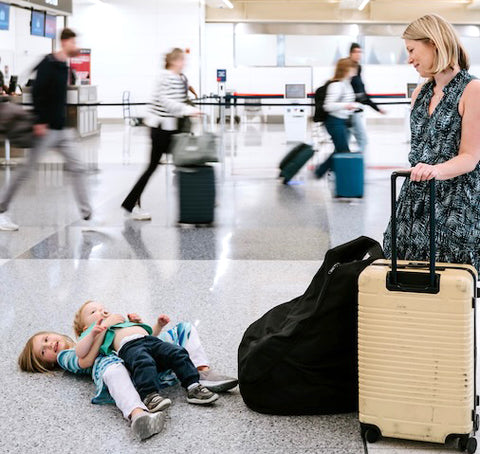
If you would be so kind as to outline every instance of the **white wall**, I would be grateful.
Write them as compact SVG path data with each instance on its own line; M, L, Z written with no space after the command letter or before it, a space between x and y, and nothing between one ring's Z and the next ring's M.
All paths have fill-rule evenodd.
M24 84L28 79L31 71L41 59L45 55L52 51L52 40L44 37L30 36L30 17L31 13L27 10L10 7L10 26L8 31L0 30L0 55L2 59L1 68L3 73L5 65L9 66L10 75L19 75L19 84ZM58 23L62 20L58 18Z
M203 21L201 0L115 0L115 2L92 4L74 3L73 15L69 19L69 25L79 33L79 45L92 49L92 69L91 74L92 84L98 85L99 98L100 102L121 102L123 90L131 90L131 102L149 102L155 78L162 66L165 53L174 47L190 50L187 66L185 73L194 87L200 87L200 26ZM100 108L99 117L122 118L122 108ZM141 116L144 108L136 108L135 113Z
M227 69L227 88L243 93L284 93L284 86L288 83L305 83L308 91L313 91L333 75L334 69L333 65L310 67L243 67L234 65L234 25L226 23L206 23L206 48L204 93L217 93L216 72L218 68ZM418 74L412 67L406 64L400 65L374 65L362 64L362 77L369 93L387 94L396 93L405 93L407 83L415 83L420 81ZM391 118L403 118L406 109L402 106L389 106L385 108ZM264 108L266 113L281 114L282 110L278 108ZM366 112L367 117L378 117L378 113L368 108ZM470 73L480 75L480 66L473 65ZM251 53L263 52L252 46ZM383 99L378 102L388 102L390 99ZM391 99L390 101L403 101L400 99Z

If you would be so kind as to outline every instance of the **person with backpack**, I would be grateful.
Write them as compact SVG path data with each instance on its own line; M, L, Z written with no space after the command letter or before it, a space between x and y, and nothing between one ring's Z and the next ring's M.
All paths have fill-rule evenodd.
M357 72L357 64L348 57L338 60L333 78L328 81L325 85L317 89L315 96L315 110L314 121L323 122L326 129L332 139L335 148L334 153L343 152L350 152L348 141L349 137L349 133L348 129L350 125L352 115L354 111L360 108L360 104L355 101L355 95L351 83L351 79ZM331 167L333 152L326 160L315 169L315 174L317 178L321 178Z

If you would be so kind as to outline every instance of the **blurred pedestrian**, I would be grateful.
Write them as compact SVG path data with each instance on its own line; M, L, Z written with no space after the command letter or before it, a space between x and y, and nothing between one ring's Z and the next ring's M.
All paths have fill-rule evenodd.
M324 124L328 132L331 137L335 148L334 153L343 152L350 152L348 141L349 136L348 129L354 111L360 107L359 103L355 102L355 95L351 83L351 79L356 73L358 65L348 58L343 58L338 61L336 67L334 76L327 85L325 99L323 103L323 109L328 113ZM321 164L315 169L315 175L320 179L331 167L333 153Z
M387 113L377 105L366 92L365 86L361 75L362 67L360 63L362 56L362 47L357 43L351 43L349 58L357 64L357 73L352 78L351 82L357 102L369 106L381 114ZM360 152L365 152L368 141L363 112L363 109L358 109L352 117L351 127L350 129L357 143Z
M145 124L150 127L150 133L152 144L150 161L146 169L123 202L122 206L134 220L150 220L152 215L141 208L141 196L150 178L157 168L163 154L168 153L173 135L185 127L179 124L184 117L199 115L200 111L196 108L187 104L188 96L188 84L182 76L185 65L185 54L181 49L176 48L166 55L165 64L165 70L161 73L154 90L152 102L145 120Z
M68 70L67 62L68 58L75 56L78 52L75 32L67 28L61 32L60 41L60 50L45 57L37 67L37 74L33 87L33 101L36 118L34 129L35 138L34 145L28 154L26 163L16 172L10 184L5 187L0 196L0 230L18 230L19 226L12 221L7 213L10 202L21 185L27 178L36 165L41 155L45 154L50 148L56 148L66 160L66 168L73 174L73 184L75 196L83 219L89 220L92 214L92 210L87 192L83 165L78 156L78 150L74 143L75 138L74 133L71 129L65 129Z
M411 150L409 156L411 171L410 179L405 181L399 196L397 212L397 238L398 258L409 260L429 260L429 192L426 187L426 181L436 178L436 259L441 262L471 264L480 272L480 130L477 125L480 114L480 81L469 73L469 58L452 25L438 15L430 14L417 19L408 26L403 35L410 63L426 82L418 86L412 95L411 126ZM384 235L384 247L386 256L391 257L391 231L389 226Z
M0 95L8 92L8 88L5 84L5 78L4 74L1 70L1 56L0 59Z

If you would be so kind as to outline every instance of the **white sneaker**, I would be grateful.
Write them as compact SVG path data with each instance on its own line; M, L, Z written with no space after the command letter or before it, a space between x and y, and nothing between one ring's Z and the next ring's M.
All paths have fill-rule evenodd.
M5 213L0 213L0 230L7 231L17 231L20 227L12 221L9 216Z
M145 221L147 220L151 220L152 218L151 214L137 206L136 205L130 215L131 218L135 220Z

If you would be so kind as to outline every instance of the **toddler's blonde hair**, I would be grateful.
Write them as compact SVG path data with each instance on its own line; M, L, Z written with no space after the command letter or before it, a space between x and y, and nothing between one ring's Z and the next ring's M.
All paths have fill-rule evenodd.
M84 323L82 319L82 312L86 305L94 301L92 300L88 300L82 304L75 314L74 319L73 326L74 332L77 338L82 334L85 328Z

